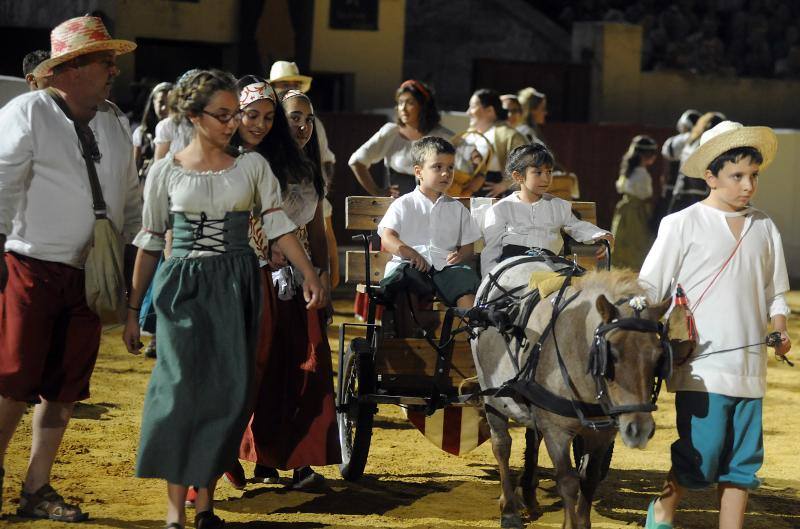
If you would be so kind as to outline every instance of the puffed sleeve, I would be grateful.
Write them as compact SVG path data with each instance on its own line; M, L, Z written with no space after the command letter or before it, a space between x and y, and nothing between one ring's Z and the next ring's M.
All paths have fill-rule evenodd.
M768 277L765 292L768 308L768 312L770 317L778 315L788 315L791 311L785 299L785 294L789 289L789 282L781 236L777 228L771 220L767 223L770 235L772 249L771 256L772 265L771 270L767 270Z
M133 240L134 245L144 250L161 251L165 248L165 234L169 227L169 213L170 205L168 187L172 156L169 156L158 161L151 166L145 182L141 229Z
M565 232L579 242L584 243L589 243L609 233L609 232L600 228L589 222L578 219L572 211L572 207L569 202L556 198L561 218L561 224Z
M368 140L352 154L347 165L352 165L355 163L360 163L365 166L368 167L382 160L390 154L389 150L394 134L396 134L397 125L392 123L388 123L383 126Z
M156 125L154 139L155 144L171 143L173 141L175 134L175 123L171 117L167 117L162 120Z
M289 218L282 207L283 203L279 183L267 160L257 153L249 153L244 155L255 183L257 203L257 208L260 214L263 233L268 240L274 240L298 228Z
M16 215L21 200L25 191L26 182L30 175L33 157L33 143L29 117L16 101L12 101L0 109L0 121L3 125L3 134L0 134L0 234L7 235L11 233L13 219Z
M403 200L402 197L393 201L382 218L376 230L379 236L383 236L384 230L388 228L398 233L398 234L402 240L401 230L403 213L402 210L402 204Z
M645 288L653 301L660 301L671 294L673 278L679 277L682 249L680 227L680 220L668 215L661 221L656 239L645 259L640 271L639 280Z
M502 214L502 210L506 205L502 202L498 202L490 208L484 215L483 234L485 246L481 254L481 271L484 276L494 267L502 252L502 238L506 231L506 220Z

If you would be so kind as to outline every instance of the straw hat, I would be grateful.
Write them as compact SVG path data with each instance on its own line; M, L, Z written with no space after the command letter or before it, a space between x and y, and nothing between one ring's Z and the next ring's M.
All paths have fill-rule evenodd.
M270 70L270 77L267 81L272 84L276 82L300 82L300 91L307 92L311 86L312 78L308 76L300 75L298 66L294 62L284 61L276 61L272 66Z
M685 162L681 168L682 172L689 177L702 179L711 162L720 155L732 149L742 147L752 147L758 150L763 158L761 169L765 169L774 159L777 149L777 137L771 128L762 126L750 127L745 127L740 123L729 121L723 121L702 134L699 146L695 151Z
M83 16L70 19L62 23L51 31L51 57L38 65L33 72L34 77L44 77L52 75L52 69L56 66L79 56L101 51L114 51L116 55L128 53L136 49L136 44L130 41L111 38L101 19L96 17Z

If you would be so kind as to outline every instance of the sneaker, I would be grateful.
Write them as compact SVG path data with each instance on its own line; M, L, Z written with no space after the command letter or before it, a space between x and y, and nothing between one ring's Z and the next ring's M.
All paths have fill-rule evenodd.
M198 513L195 517L195 529L222 529L225 525L226 522L209 510Z
M325 478L321 475L315 472L310 466L306 466L294 470L290 488L294 490L302 490L317 487L325 483Z
M198 490L196 487L192 486L188 488L186 497L185 502L185 506L190 507L194 507L196 501Z
M229 482L235 489L240 490L244 490L246 483L246 479L243 467L241 465L237 460L233 466L230 470L224 473L225 480Z
M279 483L279 476L278 471L274 468L256 464L254 472L254 479L256 482L268 484L275 484Z

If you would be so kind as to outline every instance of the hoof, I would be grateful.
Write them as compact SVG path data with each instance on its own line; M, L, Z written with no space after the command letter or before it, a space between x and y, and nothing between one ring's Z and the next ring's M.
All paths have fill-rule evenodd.
M524 527L520 515L515 513L516 514L501 514L501 528L506 529L523 529Z

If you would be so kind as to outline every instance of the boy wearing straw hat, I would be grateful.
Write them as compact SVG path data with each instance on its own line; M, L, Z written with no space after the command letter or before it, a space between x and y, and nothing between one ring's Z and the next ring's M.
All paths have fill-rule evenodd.
M28 403L35 403L31 454L17 513L21 516L75 522L88 518L79 506L67 504L50 484L51 469L75 403L89 397L89 381L99 349L101 325L98 316L87 307L83 266L92 239L95 217L87 164L93 163L106 205L105 213L120 233L131 238L138 231L141 215L138 181L127 119L106 99L117 73L116 56L134 50L135 43L111 38L99 17L77 17L62 23L51 32L51 55L33 70L34 79L46 78L50 88L19 95L0 110L3 133L0 137L0 244L5 248L0 264L0 508L5 451Z
M702 135L699 147L681 168L687 177L704 179L711 190L708 198L662 220L657 238L642 267L639 278L651 288L656 300L670 295L678 284L683 286L696 323L697 347L687 358L676 358L668 389L676 394L678 440L671 445L672 467L661 495L648 506L646 528L670 529L680 499L688 489L700 489L716 483L720 496L720 528L740 528L743 524L749 491L761 484L756 475L763 461L762 422L762 401L766 387L767 358L764 338L769 322L782 338L774 346L777 357L783 358L790 348L785 316L790 312L783 296L789 285L780 234L769 217L749 204L758 187L759 173L773 161L777 148L777 137L768 127L747 127L725 120Z

